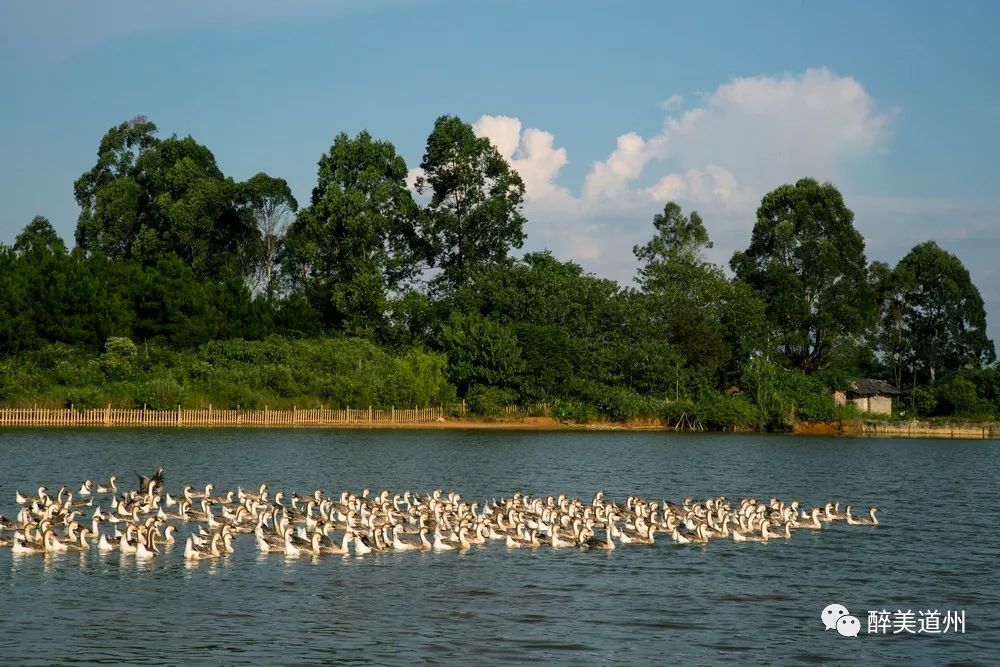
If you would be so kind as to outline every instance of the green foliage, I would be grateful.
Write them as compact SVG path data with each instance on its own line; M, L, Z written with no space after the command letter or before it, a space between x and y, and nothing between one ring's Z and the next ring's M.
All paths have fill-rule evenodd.
M329 152L321 157L311 205L303 209L289 231L284 250L284 270L292 284L300 287L330 327L356 334L368 334L384 329L389 297L414 276L423 251L417 240L418 208L406 184L407 166L390 142L374 140L367 132L361 132L353 140L343 133L337 136Z
M507 404L549 403L555 417L577 421L649 419L714 428L788 428L797 421L858 418L854 406L834 407L829 392L862 377L882 377L911 390L917 414L968 419L1000 415L1000 374L986 329L982 298L959 259L930 242L917 245L895 268L865 261L865 245L837 188L806 178L764 196L748 247L731 258L736 280L705 258L712 245L705 220L671 202L653 218L652 238L632 250L640 263L634 290L542 251L509 257L524 242L524 182L496 147L455 116L440 116L427 141L416 201L409 190L407 165L390 142L341 132L320 159L310 204L300 211L286 180L260 172L242 184L224 175L210 150L190 137L157 138L155 125L140 117L110 129L100 141L96 163L73 184L81 209L71 253L45 217L34 217L9 248L0 244L0 400L3 404L93 407L108 405L256 407L402 407L448 404L463 395L476 414L495 415Z
M466 314L455 311L441 328L439 342L448 359L448 377L463 394L474 385L510 386L522 371L524 367L517 339L510 328L478 314Z
M936 391L930 387L919 386L913 389L911 393L911 402L916 413L921 416L932 416L937 413L938 399Z
M596 408L586 403L579 401L567 400L559 399L554 402L552 408L551 413L554 418L561 421L582 424L591 423L600 419Z
M995 407L987 400L979 397L976 385L971 381L962 377L953 377L937 386L938 410L939 414L970 420L989 421L996 417Z
M836 407L825 383L820 379L795 370L782 368L771 360L757 358L750 362L743 377L743 389L745 397L757 408L757 426L775 429L789 428L797 421L833 420Z
M432 265L442 268L441 283L446 287L458 287L466 284L473 272L482 266L505 261L511 248L521 248L525 236L523 229L525 219L521 211L525 188L521 178L487 138L476 136L471 125L454 116L440 116L427 140L425 155L420 166L424 173L416 181L417 191L431 194L424 222L423 236Z
M515 404L517 396L513 390L486 386L474 386L469 391L466 398L468 407L471 414L486 417L497 417L501 415L504 407Z
M365 340L344 338L295 340L272 336L264 341L227 340L207 343L194 350L179 352L156 346L139 349L126 339L110 339L106 351L100 355L62 345L50 346L9 360L0 365L0 400L15 404L34 404L39 396L51 396L55 407L70 403L91 408L111 402L117 407L146 406L157 409L204 406L253 408L327 405L331 407L401 407L439 405L455 400L455 389L445 378L446 357L416 347L394 355Z
M693 408L693 412L701 424L707 428L719 430L750 429L757 427L760 421L759 409L741 396L727 396L720 394L711 394L699 401Z
M933 385L938 375L968 367L976 368L993 362L996 358L993 342L987 338L985 312L982 298L961 261L932 242L916 245L897 265L893 280L900 303L899 325L904 342L901 357L912 362L922 377Z
M833 355L847 341L866 332L874 323L876 312L874 293L870 285L863 238L853 225L854 214L846 207L838 190L831 184L804 178L792 185L784 185L765 195L759 208L749 247L733 256L731 266L738 277L757 292L764 302L778 346L791 366L809 372L827 368Z
M252 272L252 283L266 294L272 294L274 289L274 271L288 222L288 217L298 209L298 203L285 180L260 172L246 182L244 188L251 214L257 230L257 244L252 256L255 263Z
M149 409L162 410L173 409L186 403L187 393L184 388L175 380L169 376L148 381L139 385L135 398L135 406L146 405Z
M637 280L643 288L643 306L657 335L678 350L689 365L715 369L724 380L737 376L743 363L753 355L765 351L767 346L767 329L763 305L745 285L728 281L720 267L704 260L704 253L712 244L700 216L695 212L685 217L677 204L669 201L662 214L655 215L653 223L657 233L645 246L635 246L633 252L642 263Z
M131 378L138 356L138 350L134 342L124 337L109 337L106 343L105 352L100 357L100 367L106 377L112 380L123 380Z
M146 265L154 265L165 257L176 256L200 276L243 278L253 271L257 233L246 188L222 174L211 151L190 137L161 139L155 137L156 125L140 117L110 129L100 143L96 164L75 182L75 195L81 210L76 231L76 243L84 252L104 255L113 260L134 260Z
M66 254L66 244L56 232L48 219L42 216L36 216L16 238L13 247L14 252L21 256L28 255L34 257L40 257Z

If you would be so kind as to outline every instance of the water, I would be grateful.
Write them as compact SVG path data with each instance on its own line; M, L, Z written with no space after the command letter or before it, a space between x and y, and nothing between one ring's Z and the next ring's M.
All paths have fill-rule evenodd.
M413 489L453 488L472 500L503 496L517 489L535 494L566 493L588 498L599 488L617 499L631 493L653 498L776 496L810 505L839 497L861 508L878 503L882 525L875 529L837 523L825 531L796 531L792 540L765 544L713 541L706 546L680 546L660 535L655 547L622 547L610 554L569 550L509 551L499 542L466 553L391 554L363 557L286 560L282 555L258 556L250 537L237 538L237 554L217 561L184 564L181 545L149 563L99 553L13 557L9 549L0 549L0 653L5 664L97 663L200 664L435 663L712 664L731 659L743 664L836 663L993 664L1000 662L1000 537L1000 470L997 442L803 438L768 436L601 432L408 431L0 431L0 513L14 515L13 491L105 478L114 471L131 483L134 472L166 467L168 489L214 481L217 491L269 481L272 490ZM843 637L822 629L820 610L832 602L843 604L866 625L867 609L966 610L966 634Z

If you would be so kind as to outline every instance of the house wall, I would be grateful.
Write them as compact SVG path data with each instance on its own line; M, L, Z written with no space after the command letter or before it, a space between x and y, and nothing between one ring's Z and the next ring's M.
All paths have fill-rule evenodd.
M832 397L836 405L841 406L846 405L847 400L846 395L843 391L836 390L832 392Z
M869 406L868 410L870 413L891 416L892 412L892 399L888 396L877 395L869 397Z
M868 397L855 397L850 399L850 403L854 405L862 412L869 412L869 402Z

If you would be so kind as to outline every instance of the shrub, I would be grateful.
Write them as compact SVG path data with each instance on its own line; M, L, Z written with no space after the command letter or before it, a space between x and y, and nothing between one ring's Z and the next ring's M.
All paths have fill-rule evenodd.
M466 398L469 411L473 414L486 417L499 417L502 413L502 408L512 404L516 398L516 393L510 389L478 385L472 387L469 391Z
M975 384L969 380L957 376L940 385L937 390L938 402L938 411L942 414L970 420L982 420L987 421L993 418L992 407L989 402L978 397Z
M146 382L139 386L135 399L136 406L146 405L150 409L159 410L172 409L185 402L186 396L186 391L177 381L171 378L158 378Z
M665 402L661 409L661 419L669 426L675 426L684 420L694 421L697 417L697 413L695 403L688 399L680 399Z
M699 401L695 407L695 411L701 424L711 429L755 428L760 420L757 408L740 396L729 397L722 394L713 394Z
M65 403L66 407L73 407L76 409L87 409L101 407L106 404L102 392L96 387L88 386L86 387L76 387L68 388L65 393Z
M115 380L122 380L131 378L138 355L136 344L128 338L122 337L109 337L105 345L105 351L100 357L99 363L101 370L108 379Z
M936 393L933 389L926 387L915 387L911 393L911 399L914 409L919 416L930 416L936 414L937 410L938 400Z
M577 401L570 401L558 399L553 404L551 410L552 417L564 421L579 423L590 423L598 420L598 415L593 406Z

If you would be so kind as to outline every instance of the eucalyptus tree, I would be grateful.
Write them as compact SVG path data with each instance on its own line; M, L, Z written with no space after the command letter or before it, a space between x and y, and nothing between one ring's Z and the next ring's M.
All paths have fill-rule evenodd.
M211 151L190 137L157 139L156 126L141 116L110 129L101 140L96 164L75 182L75 197L81 209L75 234L77 244L86 254L102 254L114 260L134 260L150 266L171 255L178 257L202 277L246 277L252 270L256 230L244 187L221 172Z
M746 287L727 278L721 268L706 259L706 251L714 247L698 212L685 215L679 205L668 201L663 211L653 216L654 236L643 246L634 246L633 251L640 264L637 279L648 305L647 312L660 337L676 348L688 364L701 368L724 382L733 381L739 370L754 354L764 351L767 337L762 303Z
M351 138L343 132L336 137L329 151L319 159L317 183L309 206L301 210L286 236L282 261L285 273L295 288L301 288L329 328L356 333L370 333L383 326L391 297L417 274L422 256L417 236L420 212L406 183L407 166L390 142L374 139L366 130Z
M783 185L765 195L757 212L757 218L748 248L733 255L730 265L740 279L752 288L764 301L777 346L791 366L809 372L827 369L843 348L855 346L875 322L877 314L874 291L869 281L864 238L853 226L854 214L845 204L839 191L831 184L804 177L794 184Z
M941 373L966 368L978 368L996 361L994 343L987 337L984 302L967 269L956 256L944 250L931 240L915 246L896 266L895 275L902 303L902 322L910 348L909 355L913 362L914 382L919 377L933 385Z
M35 216L32 220L16 237L13 247L14 252L20 255L50 255L54 254L61 255L66 254L66 244L55 230L50 221L43 216Z
M285 179L273 177L261 172L252 177L244 184L249 205L256 225L258 246L255 269L251 277L252 286L269 295L272 293L274 272L278 257L278 253L292 216L298 209L298 204Z
M467 283L476 269L484 265L506 261L511 248L521 248L525 236L522 209L525 187L521 178L486 137L476 137L471 125L454 116L442 116L437 119L429 137L416 186L419 193L430 195L422 234L428 246L430 264L443 270L438 282L445 287L458 287Z

